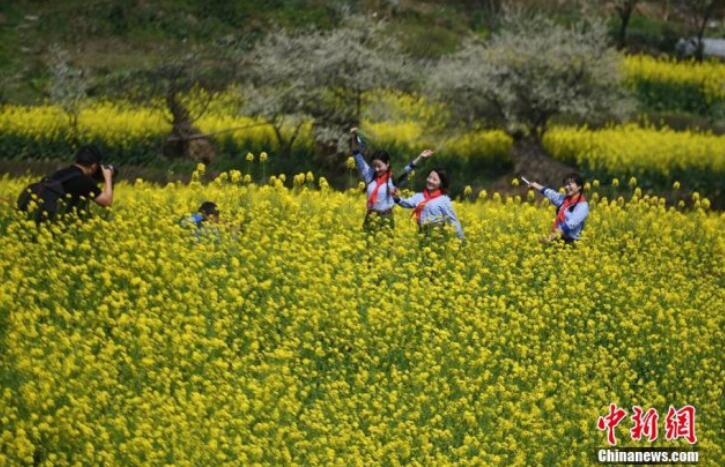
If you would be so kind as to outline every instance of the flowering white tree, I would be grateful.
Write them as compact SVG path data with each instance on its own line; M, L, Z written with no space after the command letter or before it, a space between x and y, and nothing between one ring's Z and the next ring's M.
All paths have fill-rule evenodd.
M283 31L270 35L253 49L246 59L243 91L246 101L242 112L266 119L275 129L281 151L288 153L305 119L312 121L318 152L323 156L342 150L344 138L349 128L360 124L364 108L368 105L366 97L370 91L382 89L402 90L410 87L415 81L415 64L402 53L398 44L385 29L385 24L362 16L349 16L341 27L331 31L314 31L298 34ZM286 133L282 130L286 127L291 130Z
M456 125L470 128L483 127L503 128L514 140L514 159L521 153L520 149L534 149L541 153L541 141L553 118L564 117L581 122L595 122L626 115L631 104L623 89L620 70L621 55L607 44L607 31L602 23L595 21L581 23L571 27L564 27L542 16L509 15L505 18L503 28L488 41L470 40L455 54L441 60L429 76L428 89L432 96L447 104Z
M68 118L71 133L70 137L72 141L77 143L78 135L78 119L88 87L88 82L82 70L72 65L69 53L54 43L49 49L48 63L50 74L50 80L48 89L50 101L61 107Z

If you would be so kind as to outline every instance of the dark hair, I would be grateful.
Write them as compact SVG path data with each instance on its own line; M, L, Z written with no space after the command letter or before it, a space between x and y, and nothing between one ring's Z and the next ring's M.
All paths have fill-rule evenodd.
M201 205L198 210L201 213L206 216L217 215L219 215L219 211L216 204L212 202L208 201L204 201Z
M88 167L89 167L95 163L100 163L102 159L102 155L100 151L96 146L92 145L85 145L80 147L77 151L75 155L75 163Z
M443 193L447 193L449 186L449 179L445 169L441 168L434 168L428 173L436 172L440 179L440 189Z
M382 150L376 150L371 156L370 161L379 160L384 163L389 164L390 164L390 156L386 151Z
M584 185L584 181L582 177L577 173L569 173L563 178L563 182L561 182L565 185L570 181L574 181L577 185L583 189Z

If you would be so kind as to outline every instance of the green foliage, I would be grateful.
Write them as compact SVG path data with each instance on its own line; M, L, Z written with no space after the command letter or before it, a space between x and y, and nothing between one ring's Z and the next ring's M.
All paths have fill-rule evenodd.
M661 20L657 18L645 16L640 14L632 14L627 31L627 44L629 50L640 51L663 52L674 54L676 41L686 33L681 27L674 23ZM609 34L612 39L616 38L618 32L619 24L617 18L612 18L608 24Z
M432 59L441 57L454 51L460 43L460 35L446 27L435 24L423 23L419 21L404 21L395 28L403 49L407 53L414 57Z
M656 111L677 111L688 112L700 115L717 117L717 113L722 112L722 105L713 105L704 95L702 87L695 84L683 83L673 83L641 80L635 83L635 91L638 99L645 109Z

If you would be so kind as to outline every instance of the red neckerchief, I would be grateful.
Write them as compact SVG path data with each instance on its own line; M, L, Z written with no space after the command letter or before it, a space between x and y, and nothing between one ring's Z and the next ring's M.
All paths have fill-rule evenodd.
M551 230L556 230L558 225L565 222L565 213L567 209L579 203L579 202L586 201L583 194L579 193L575 200L575 196L567 197L565 199L559 208L555 219Z
M424 200L417 204L414 210L412 215L416 215L415 216L418 222L420 222L421 218L422 211L426 204L430 201L434 199L443 195L442 191L439 188L431 193L425 188L422 194L424 195Z
M369 210L377 201L378 197L378 192L381 186L387 183L391 175L391 171L387 171L385 174L375 179L376 185L368 199L367 206Z

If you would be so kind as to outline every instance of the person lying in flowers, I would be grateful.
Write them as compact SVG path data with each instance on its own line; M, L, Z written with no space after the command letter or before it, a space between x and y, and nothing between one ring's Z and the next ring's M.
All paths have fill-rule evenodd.
M585 222L589 212L588 204L583 194L584 181L578 173L572 173L563 178L564 194L535 182L530 182L522 177L523 181L533 188L540 192L557 207L557 215L553 222L551 234L544 238L543 242L549 242L561 239L568 244L580 239Z
M424 190L404 199L394 195L394 200L399 206L412 209L420 230L424 231L448 223L454 226L457 237L464 240L464 233L461 225L452 206L451 200L446 193L449 186L449 179L444 169L437 168L430 171L426 180L426 186Z
M429 149L424 150L417 158L406 165L400 176L394 179L392 172L392 167L389 154L381 149L372 153L369 165L363 156L364 144L358 133L357 128L352 128L350 145L357 169L366 186L367 200L366 205L367 209L363 226L364 230L373 231L378 227L394 227L393 209L394 205L393 197L397 189L396 185L402 184L423 158L427 159L433 155L433 151Z

